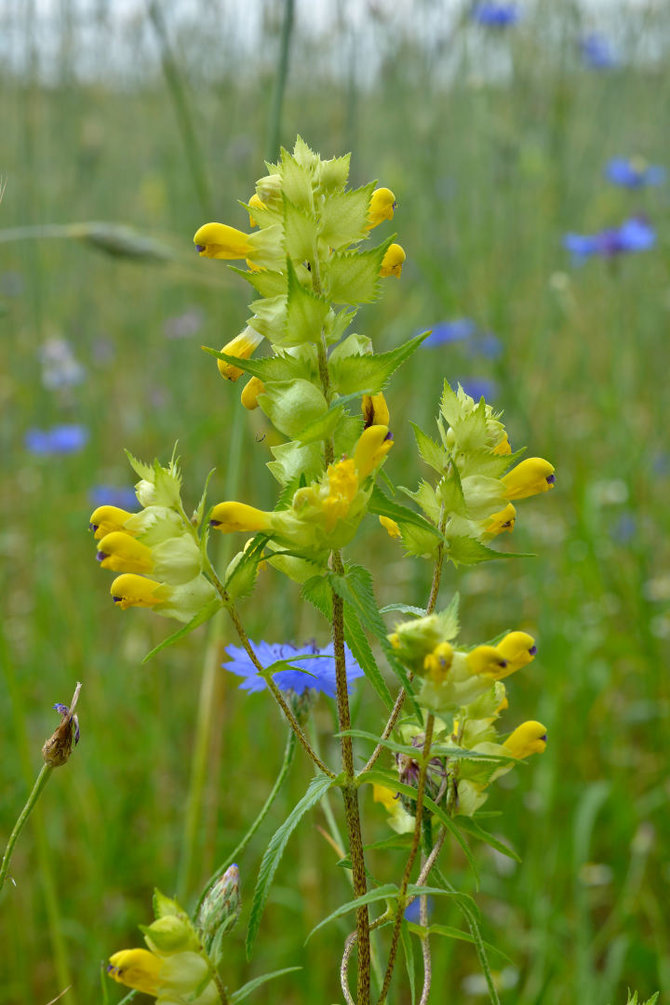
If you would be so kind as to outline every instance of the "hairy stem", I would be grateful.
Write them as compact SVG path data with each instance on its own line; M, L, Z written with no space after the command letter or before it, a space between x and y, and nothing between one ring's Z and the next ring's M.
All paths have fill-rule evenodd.
M406 894L408 888L415 859L420 845L422 829L424 795L434 724L434 714L429 714L427 718L425 735L417 788L415 824L412 843L400 887L399 896L399 903L392 934L388 962L381 993L377 1005L382 1005L387 996L395 963L404 911Z
M343 734L340 739L342 762L345 778L342 788L355 897L362 897L367 891L367 883L358 798L358 791L355 779L352 738ZM346 673L344 639L344 605L342 599L334 590L332 594L333 610L333 639L336 670L338 720L340 733L346 733L351 727L351 722ZM364 905L357 909L356 922L358 953L357 1005L370 1005L370 936L368 906ZM344 567L339 552L332 552L332 568L337 575L344 575Z

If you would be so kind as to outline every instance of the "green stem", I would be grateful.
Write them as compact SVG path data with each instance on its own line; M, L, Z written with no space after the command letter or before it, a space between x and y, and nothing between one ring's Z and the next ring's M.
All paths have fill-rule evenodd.
M288 70L290 43L294 18L294 0L284 0L284 17L280 42L279 57L273 92L266 146L266 161L273 161L277 156L279 152L281 128L282 110Z
M0 891L3 886L6 878L15 844L28 818L48 781L53 769L50 765L44 764L39 774L27 801L17 820L7 843L0 868Z
M220 877L235 861L244 850L266 817L286 778L295 755L296 745L296 734L291 730L288 734L283 760L276 780L262 808L249 829L233 851L211 877L206 884L195 908L194 915L197 915L205 898L213 886Z
M212 203L202 155L193 122L193 118L186 92L176 60L172 51L161 9L157 0L150 0L147 6L147 12L158 40L163 71L172 100L185 153L203 215L209 219L212 215Z
M345 779L342 787L355 897L362 897L367 891L367 883L358 798L358 790L355 778L352 737L343 734L340 738L342 763ZM351 729L351 723L346 672L344 640L344 606L342 598L333 590L332 594L333 616L333 638L336 673L338 720L340 733L344 734ZM356 925L358 952L357 1005L370 1005L370 970L371 966L369 916L367 904L357 909ZM344 568L340 554L335 551L332 555L332 568L337 575L344 575Z
M392 934L387 967L381 992L377 1005L381 1005L386 999L389 989L396 958L400 934L406 903L406 895L415 859L420 846L422 830L424 793L434 726L434 716L431 712L427 718L417 790L415 817L415 824L412 843L401 883L398 900L398 906Z

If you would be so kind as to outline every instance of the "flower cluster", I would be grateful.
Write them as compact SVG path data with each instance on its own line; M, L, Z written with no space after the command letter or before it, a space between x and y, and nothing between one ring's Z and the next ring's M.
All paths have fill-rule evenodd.
M115 981L154 997L164 1005L211 1005L221 1001L213 960L220 956L220 940L233 926L239 914L240 906L238 869L233 865L216 883L203 903L195 926L177 903L156 891L154 897L155 921L142 929L147 949L137 948L120 950L110 957L107 973Z
M563 245L571 254L575 263L579 264L589 257L596 256L607 258L615 257L623 253L631 253L649 250L656 244L656 233L648 221L642 217L631 217L616 228L610 228L592 235L582 235L574 233L565 234Z
M288 644L270 644L263 642L250 644L259 662L266 671L277 663L279 668L272 675L278 687L283 691L291 691L300 696L309 689L332 697L336 697L336 673L333 643L321 649L312 643L299 648ZM243 678L240 689L253 693L267 689L266 681L243 647L228 645L227 650L228 659L223 665L225 669ZM345 665L348 684L363 676L363 672L347 646L345 646Z
M114 601L122 610L132 606L150 608L159 614L182 621L189 621L209 605L214 609L217 604L215 589L203 574L203 558L195 526L185 515L180 496L181 478L175 459L166 469L156 462L152 467L130 457L131 464L141 480L136 484L136 495L143 508L138 512L131 512L113 505L103 505L96 508L89 519L97 544L97 558L102 568L118 573L109 590ZM202 518L201 506L195 522Z
M398 520L403 541L408 553L433 559L442 547L447 558L456 564L472 564L490 555L489 541L501 533L513 531L516 519L516 509L512 502L551 490L555 484L554 467L543 458L527 458L510 467L515 459L501 417L482 399L477 403L459 386L456 392L445 382L438 420L440 443L434 440L415 426L415 433L420 456L437 474L434 486L424 480L416 491L404 490L422 509L432 527L420 527L413 522Z

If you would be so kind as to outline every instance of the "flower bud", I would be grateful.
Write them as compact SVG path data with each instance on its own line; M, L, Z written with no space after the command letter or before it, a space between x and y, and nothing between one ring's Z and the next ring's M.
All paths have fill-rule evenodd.
M238 531L255 532L269 529L271 525L271 514L259 510L252 506L234 501L228 501L217 504L211 511L210 525L223 533L228 533Z
M248 325L239 335L222 347L221 352L242 359L248 359L263 339L263 336ZM219 371L224 378L234 382L243 374L243 370L221 359L217 359L217 364Z
M202 937L205 948L208 953L216 936L227 934L234 926L238 920L241 909L241 900L239 884L239 867L233 863L214 884L206 895L198 914L196 925Z
M265 386L262 380L255 376L252 376L243 389L241 393L241 403L247 410L255 410L258 406L258 395L265 393Z
M506 751L516 758L524 758L534 753L542 753L546 749L547 741L547 731L544 725L536 721L530 720L518 726L503 744Z
M371 196L368 214L368 229L372 229L385 220L389 220L393 218L394 213L397 203L393 192L387 188L382 187L374 191Z

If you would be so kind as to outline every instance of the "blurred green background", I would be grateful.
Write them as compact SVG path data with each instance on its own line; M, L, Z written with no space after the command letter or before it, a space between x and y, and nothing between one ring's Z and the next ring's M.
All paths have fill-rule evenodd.
M523 857L520 866L478 845L484 937L510 959L492 954L503 1004L612 1005L626 1001L626 987L670 993L670 835L668 759L670 592L667 503L670 475L668 186L627 189L602 177L609 157L637 155L670 168L668 131L670 8L662 3L519 3L520 21L504 30L472 23L467 5L437 0L340 2L296 6L278 139L291 147L298 131L324 158L352 150L352 183L376 178L395 192L399 205L392 225L408 256L401 280L386 280L383 300L363 309L355 326L383 350L439 323L467 316L499 342L469 339L421 349L387 391L396 446L385 468L394 481L414 487L420 475L409 420L431 432L442 380L488 381L494 406L504 409L511 442L556 464L556 491L520 506L516 531L501 547L537 556L445 574L440 601L461 590L463 642L475 642L516 626L536 634L540 656L510 683L509 728L530 717L548 726L548 751L498 784L485 808L502 812L487 824ZM0 905L0 1004L45 1003L71 984L65 1003L102 1001L99 966L114 950L141 943L137 925L150 922L153 886L193 906L202 882L238 841L271 787L284 751L285 727L268 696L246 696L223 670L216 678L203 813L197 819L192 867L184 865L185 819L207 628L139 666L172 625L143 611L114 610L86 523L100 495L133 485L122 449L166 462L178 439L187 504L195 505L212 466L211 501L224 498L233 425L242 423L239 498L270 509L275 499L264 420L239 408L239 385L224 383L200 344L220 347L244 327L249 291L222 263L197 260L190 237L207 218L246 228L245 202L274 143L285 4L268 0L154 5L13 0L4 6L0 104L2 126L3 230L95 221L129 225L171 251L167 262L112 256L83 240L27 236L0 245L2 548L0 842L3 846L40 767L40 747L59 721L50 705L67 701L79 679L82 740L68 765L55 773L18 845ZM324 929L304 947L308 931L351 892L316 811L293 837L270 898L253 962L244 960L244 930L257 866L268 838L306 788L311 768L299 752L288 783L240 863L245 911L229 942L225 978L231 989L267 970L301 964L304 969L260 990L257 1001L293 1003L341 1001L337 972L347 921ZM298 604L294 588L268 569L240 611L251 637L275 641L327 641L326 625ZM373 565L380 603L426 604L431 570L406 559L372 519L350 554ZM565 232L594 233L642 213L658 234L653 250L572 263L561 242ZM442 940L434 944L434 1000L484 1001L475 952L466 944ZM82 450L53 454L33 433L67 423L87 431ZM379 728L380 702L363 682L353 703L356 725ZM457 847L446 849L442 867L457 888L473 892L473 879ZM362 809L368 841L388 835L384 811L365 791ZM599 31L611 47L611 66L590 66L579 41ZM314 715L323 751L333 760L333 707L322 697ZM383 881L399 878L402 857L375 853L371 870ZM442 898L434 920L462 927L460 914ZM391 1002L411 1001L400 966Z

